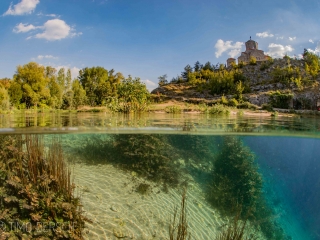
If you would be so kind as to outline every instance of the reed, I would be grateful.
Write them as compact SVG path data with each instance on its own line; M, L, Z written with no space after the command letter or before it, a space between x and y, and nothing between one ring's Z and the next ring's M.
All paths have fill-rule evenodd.
M73 186L71 183L71 172L64 160L62 148L60 143L57 139L53 139L46 153L45 148L43 142L43 137L39 137L38 135L26 135L25 140L28 161L28 168L29 178L35 185L43 180L47 180L41 184L44 189L42 190L48 191L48 180L54 182L54 184L50 184L51 190L62 193L67 199L65 200L70 200L72 197Z
M184 190L182 196L181 204L180 209L180 214L178 218L178 209L179 208L175 207L174 213L169 226L169 239L172 240L184 240L188 239L189 240L191 239L191 235L188 231L188 227L186 209L186 190Z
M249 236L246 236L247 219L242 221L240 219L241 215L241 211L238 211L238 212L231 222L231 223L227 225L215 239L216 240L254 240L259 238L253 234Z

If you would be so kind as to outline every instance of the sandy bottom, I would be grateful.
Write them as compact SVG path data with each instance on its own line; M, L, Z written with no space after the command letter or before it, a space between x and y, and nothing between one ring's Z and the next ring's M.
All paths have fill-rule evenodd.
M141 240L154 239L169 239L169 224L174 212L175 206L180 208L181 198L181 194L178 189L171 189L166 193L156 185L134 176L134 173L128 173L118 169L110 165L92 165L76 164L74 167L74 176L78 194L81 194L81 199L86 216L94 222L92 223L87 223L84 235L85 239L136 239ZM200 187L195 183L188 184L187 201L187 219L192 239L204 240L207 239L214 239L220 229L227 223L226 219L221 218L218 212L214 211L206 202ZM136 192L137 186L141 183L151 184L151 189L145 194Z

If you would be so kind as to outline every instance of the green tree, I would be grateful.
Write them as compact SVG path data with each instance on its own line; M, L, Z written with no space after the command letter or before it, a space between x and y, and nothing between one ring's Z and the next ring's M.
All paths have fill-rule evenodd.
M50 97L49 104L52 108L56 108L57 109L61 108L63 99L63 89L61 85L59 85L57 81L55 76L51 76L53 77L50 77L48 87L49 85L50 93Z
M0 79L0 86L4 87L7 91L10 87L12 81L10 80L12 79L6 78L2 78L4 79Z
M135 78L133 79L129 74L129 77L123 80L119 85L118 90L118 94L119 110L124 112L141 111L145 111L147 108L149 103L150 95L144 83L141 83L140 78Z
M167 78L167 74L165 74L163 75L158 77L159 82L158 83L159 87L160 87L168 83Z
M245 88L243 85L242 81L239 81L236 85L236 97L237 99L240 103L243 102L243 96L242 94Z
M22 66L18 66L16 73L14 76L14 82L21 85L22 93L23 91L21 102L25 103L27 108L41 104L46 104L50 96L50 92L48 86L49 78L48 78L44 67L35 62L31 62Z
M188 74L193 72L193 71L192 67L188 64L184 69L184 70L181 74L181 75L183 79L183 80L188 81Z
M316 54L312 53L305 49L304 50L303 57L305 61L305 69L307 74L311 75L313 79L316 79L317 75L318 76L320 69L320 58Z
M63 93L65 92L66 79L65 70L64 68L60 68L60 70L58 72L57 81Z
M94 67L90 68L85 68L79 71L79 75L78 79L86 92L88 103L92 106L105 104L109 98L116 97L117 93L117 86L123 77L121 73L117 73L116 75L113 75L114 70L110 70L110 75L107 70L102 67Z
M214 67L210 62L209 60L207 63L205 63L204 67L203 65L203 70L207 70L214 71L215 68Z
M201 65L199 61L197 61L194 66L194 72L199 72L203 67L202 63Z
M8 91L2 86L0 86L0 109L3 110L8 110L10 107L10 103Z
M65 89L65 92L69 91L71 88L71 83L72 81L71 70L69 69L68 68L65 80L65 87L64 85Z
M86 103L86 93L81 84L80 85L80 81L76 79L77 80L74 80L72 84L73 100L73 106L76 108L78 108L78 106L85 105Z
M12 82L8 90L9 96L10 96L10 100L12 104L13 105L18 108L20 108L21 98L22 100L23 92L21 86L22 85L16 82Z

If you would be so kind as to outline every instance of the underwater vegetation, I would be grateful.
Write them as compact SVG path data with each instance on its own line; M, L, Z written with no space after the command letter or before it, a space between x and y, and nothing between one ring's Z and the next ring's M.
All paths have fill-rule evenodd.
M225 137L224 140L223 145L214 161L214 172L212 176L212 181L211 200L213 204L227 215L231 215L233 209L229 208L236 203L242 206L242 211L245 215L251 208L255 206L258 199L262 191L262 175L258 172L258 168L254 161L254 155L250 150L242 145L241 141L233 137Z
M235 137L227 136L223 138L223 144L214 161L211 184L209 188L208 201L224 215L229 217L233 215L234 210L233 206L241 206L241 213L238 218L245 221L250 220L259 231L260 229L267 239L290 239L278 225L275 220L275 214L269 206L262 191L263 183L262 176L255 161L255 157L248 147L244 146L241 140Z
M82 231L84 227L84 223L87 219L83 216L80 203L80 199L74 196L74 185L71 181L70 174L70 170L64 160L61 144L55 139L47 149L43 143L43 138L37 135L16 135L10 136L0 135L0 220L1 224L0 233L0 239L82 239Z
M168 144L164 135L154 134L116 134L103 137L96 135L88 137L83 143L78 153L84 157L87 163L112 164L124 170L131 172L132 176L138 176L166 186L177 186L180 181L180 177L181 175L176 166L174 166L174 160L176 155L175 150L170 144Z
M172 240L189 240L191 239L191 235L188 229L187 217L186 208L186 189L184 189L182 195L180 210L179 217L178 214L178 209L179 208L175 207L173 215L173 217L170 222L169 227L169 239Z
M213 137L208 136L196 135L167 135L166 137L167 141L171 146L175 148L175 150L178 154L178 155L187 160L188 159L196 159L199 161L204 162L208 162L207 159L211 159L213 157L213 153L212 149L215 147L215 143L212 138Z
M164 135L152 134L119 134L113 136L113 154L117 160L117 165L124 168L137 173L138 175L150 180L163 183L172 186L176 186L179 182L179 177L180 175L177 168L173 164L173 158L175 154L174 150L167 142Z
M254 240L258 239L258 238L255 233L252 233L248 231L247 224L247 219L242 221L240 219L241 211L238 210L237 213L233 219L225 227L218 235L215 239L216 240Z

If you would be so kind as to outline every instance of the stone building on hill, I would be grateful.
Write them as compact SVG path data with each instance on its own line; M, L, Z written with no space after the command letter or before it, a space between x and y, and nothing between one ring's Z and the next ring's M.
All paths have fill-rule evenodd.
M265 61L269 59L269 56L264 54L264 51L258 49L258 44L256 41L252 40L251 41L251 36L249 40L245 43L246 48L245 52L242 52L240 56L238 58L238 64L242 62L244 63L248 63L250 62L250 58L253 57L255 58L257 62ZM233 58L228 58L227 61L227 66L229 66L233 63L232 62L236 63L236 60Z

